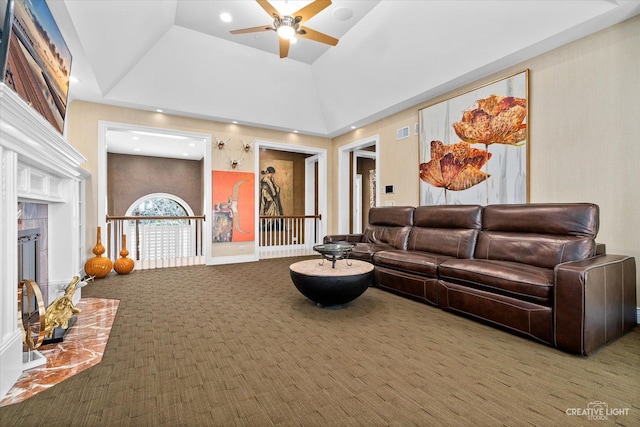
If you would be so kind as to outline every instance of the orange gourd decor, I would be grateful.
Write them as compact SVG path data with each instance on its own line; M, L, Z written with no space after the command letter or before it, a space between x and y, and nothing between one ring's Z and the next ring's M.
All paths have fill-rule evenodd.
M129 274L134 268L135 264L133 260L126 257L129 253L126 247L126 235L122 235L122 248L120 254L121 258L117 259L114 264L114 270L119 274Z
M85 273L97 279L106 277L111 272L113 265L112 261L106 257L101 257L105 250L104 246L101 243L101 228L97 226L97 242L93 250L93 252L96 256L87 260L84 267Z

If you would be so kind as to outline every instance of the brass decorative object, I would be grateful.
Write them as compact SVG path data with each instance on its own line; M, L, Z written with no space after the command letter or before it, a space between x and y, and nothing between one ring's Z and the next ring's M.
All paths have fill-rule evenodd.
M248 153L251 149L253 145L253 143L245 143L245 142L241 140L240 142L241 142L243 150Z
M220 139L216 137L216 144L218 148L218 149L222 150L225 146L231 139L232 138L229 138L225 140L220 140Z
M102 257L102 255L105 251L105 249L101 242L101 227L97 227L97 242L93 250L93 252L96 256L88 260L85 264L84 269L86 274L95 278L104 278L111 272L113 265L112 261L106 257Z
M65 289L65 294L57 298L47 307L44 318L45 323L44 334L46 338L50 338L57 327L65 329L69 328L69 321L73 315L82 312L82 310L75 307L72 301L72 298L80 281L80 276L74 276L71 282Z
M39 287L35 281L28 279L20 281L18 291L18 322L23 334L23 344L30 350L34 350L41 345L45 337L45 312L43 296ZM27 296L26 307L23 304L23 298L25 291ZM32 301L35 297L35 306L32 306Z
M122 248L120 254L121 258L117 259L114 263L114 270L119 274L129 274L134 269L135 265L134 261L126 256L130 253L129 252L126 247L126 235L122 235Z
M232 158L229 155L228 157L230 165L233 169L235 169L241 164L244 159L245 158L241 158L237 160Z

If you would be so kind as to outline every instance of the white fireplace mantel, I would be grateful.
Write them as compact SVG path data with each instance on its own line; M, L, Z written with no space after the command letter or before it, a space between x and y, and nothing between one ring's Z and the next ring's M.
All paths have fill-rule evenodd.
M17 299L18 281L17 262L18 200L49 204L49 284L59 288L61 284L68 283L73 276L81 273L80 261L83 235L81 231L84 214L82 184L89 175L80 165L87 160L52 125L9 88L4 83L0 83L0 400L4 397L23 371L22 350L22 335L18 321Z

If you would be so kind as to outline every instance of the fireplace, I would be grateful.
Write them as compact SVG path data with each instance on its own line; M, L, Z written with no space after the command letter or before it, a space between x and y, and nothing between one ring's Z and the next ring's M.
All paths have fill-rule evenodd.
M22 335L18 322L18 289L19 277L18 264L20 256L18 248L18 236L39 234L35 240L39 249L29 248L37 252L27 256L37 258L37 280L47 303L64 293L64 289L74 276L82 274L82 267L89 253L85 248L84 211L84 182L90 175L80 167L86 160L63 136L10 89L0 82L0 191L0 400L23 373ZM80 289L74 297L74 304L80 297Z
M45 307L51 302L48 297L49 293L48 274L48 204L36 203L18 202L18 248L17 252L18 260L18 281L25 279L30 279L36 282L39 286L43 295Z

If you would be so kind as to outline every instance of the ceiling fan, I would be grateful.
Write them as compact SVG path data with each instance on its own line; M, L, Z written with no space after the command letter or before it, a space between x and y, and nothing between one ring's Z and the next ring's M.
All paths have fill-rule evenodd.
M231 34L239 34L266 31L276 31L279 36L279 42L280 58L284 58L288 56L291 39L295 37L300 37L335 46L339 40L323 33L311 29L300 25L303 22L308 20L332 4L331 0L316 0L290 15L283 16L266 0L256 0L259 5L273 18L273 23L269 26L265 25L254 27L230 31Z

